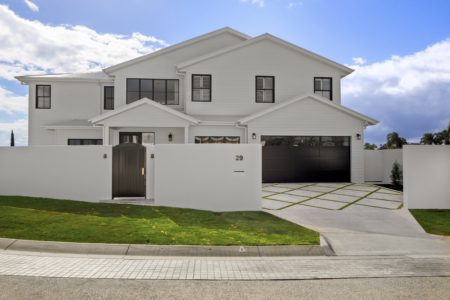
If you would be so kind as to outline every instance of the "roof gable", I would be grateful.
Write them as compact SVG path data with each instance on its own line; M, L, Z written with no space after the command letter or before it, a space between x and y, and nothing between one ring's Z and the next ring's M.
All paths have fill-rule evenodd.
M247 47L264 40L269 40L277 44L290 49L296 51L313 59L319 61L337 69L341 71L343 74L345 76L353 72L353 69L347 67L310 51L288 42L281 39L270 34L267 33L262 35L249 39L243 42L215 52L207 54L191 60L178 64L177 67L180 71L181 70L206 60L212 59L219 56L235 51L244 47Z
M159 56L194 44L208 39L212 37L218 36L224 34L230 34L234 36L238 37L244 41L251 38L251 37L229 27L224 27L224 28L214 31L208 33L188 40L159 50L136 58L127 61L104 69L105 73L110 73L132 65L146 60L154 58Z
M147 98L144 98L129 104L121 107L113 111L102 114L91 119L89 121L97 125L105 123L109 120L121 115L125 115L137 109L142 109L143 107L147 107L154 111L161 112L166 115L172 119L177 119L189 124L198 124L199 120L161 104L158 103ZM148 119L151 119L149 115ZM144 126L144 124L141 125Z
M310 99L317 101L332 108L347 114L355 118L359 119L363 121L368 125L374 125L378 123L378 121L348 108L341 105L336 104L329 100L321 96L314 94L304 94L306 95L299 96L270 107L266 109L260 111L243 118L238 121L239 124L247 124L252 121L256 119L260 118L291 105L305 100Z

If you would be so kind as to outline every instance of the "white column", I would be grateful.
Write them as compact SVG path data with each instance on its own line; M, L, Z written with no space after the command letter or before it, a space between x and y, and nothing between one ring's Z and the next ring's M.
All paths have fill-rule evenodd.
M109 131L110 127L109 126L103 125L103 145L109 145L110 143L109 139L110 135L110 129Z
M189 130L188 132L189 127L184 127L184 142L185 144L189 143Z

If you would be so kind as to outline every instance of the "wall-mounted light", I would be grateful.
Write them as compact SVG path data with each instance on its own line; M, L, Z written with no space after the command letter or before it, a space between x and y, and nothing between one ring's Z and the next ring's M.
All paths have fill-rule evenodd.
M252 133L252 139L254 139L255 141L256 137L256 133Z
M359 140L361 140L361 134L357 133L356 135L356 139Z
M171 142L172 142L173 138L173 134L171 133L169 133L168 137L168 141Z

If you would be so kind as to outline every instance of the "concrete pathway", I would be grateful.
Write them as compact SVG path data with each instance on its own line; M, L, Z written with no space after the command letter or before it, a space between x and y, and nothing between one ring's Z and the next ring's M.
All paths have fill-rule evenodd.
M289 196L302 193L310 192L314 189L323 191L320 195L316 195L311 199L285 205L276 209L265 209L270 213L279 217L309 228L319 231L337 255L450 255L450 240L427 234L412 216L407 209L400 205L398 207L386 205L380 207L378 203L400 202L402 194L370 185L354 184L336 184L333 190L326 191L321 187L329 184L314 184L303 188L286 191L270 196L265 194L268 188L273 191L279 188L288 188L288 186L272 185L263 187L263 196L271 198L282 198L285 193ZM349 196L354 193L358 200L350 200L349 204L344 204L343 197L332 201L323 199L338 196ZM326 202L340 201L336 207L331 205ZM374 205L368 205L368 201L379 201ZM376 200L382 197L390 197L390 200ZM322 202L310 205L312 201L318 200ZM357 188L362 191L356 195Z
M255 258L207 257L133 257L97 255L79 255L0 251L0 275L34 276L60 278L92 278L137 279L194 280L198 279L213 280L257 280L353 278L390 277L411 277L450 276L450 256L434 257L381 256L367 257L264 257Z

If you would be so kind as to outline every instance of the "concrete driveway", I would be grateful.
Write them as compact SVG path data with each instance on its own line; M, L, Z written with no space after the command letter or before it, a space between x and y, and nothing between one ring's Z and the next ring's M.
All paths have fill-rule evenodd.
M377 186L361 184L338 184L318 183L316 184L278 184L264 185L262 194L264 210L274 215L306 227L319 231L331 246L337 255L450 255L450 240L427 234L402 204L402 194L391 190L381 189ZM354 198L346 198L341 196L348 196ZM299 200L295 203L292 199ZM278 202L283 202L281 206Z

